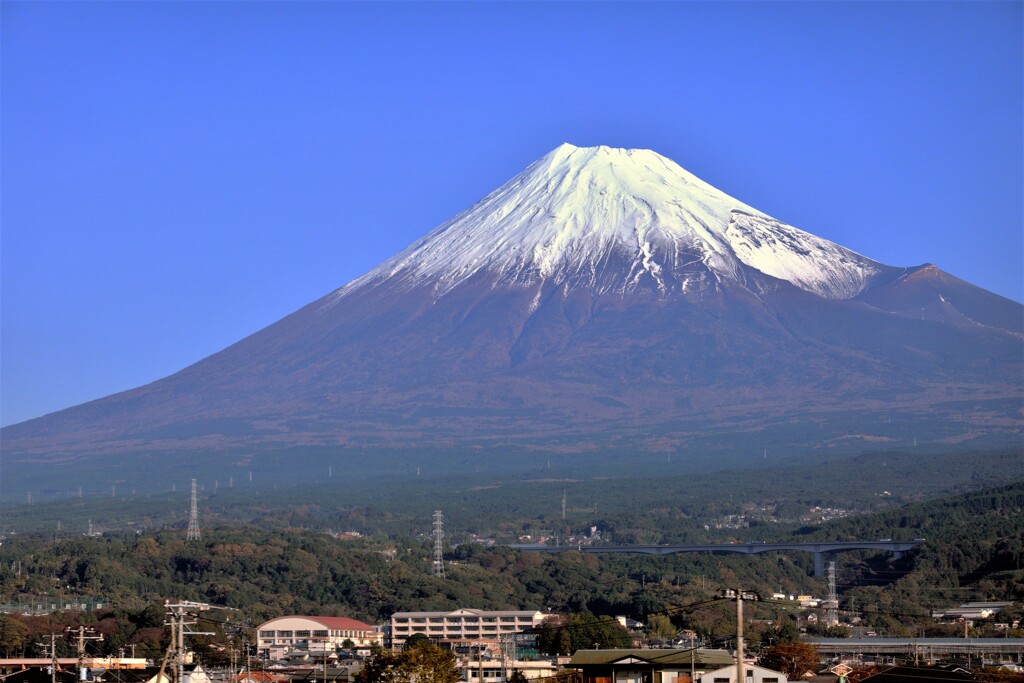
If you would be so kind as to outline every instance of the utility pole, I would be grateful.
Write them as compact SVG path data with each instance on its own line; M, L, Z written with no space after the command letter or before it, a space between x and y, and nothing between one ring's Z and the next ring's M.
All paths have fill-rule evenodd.
M51 683L56 683L56 675L58 668L58 662L55 648L56 634L49 634L50 642L49 642L51 665L50 664L51 677ZM36 645L45 648L48 643L37 643Z
M720 597L727 599L733 599L737 602L736 655L736 671L737 679L736 683L745 683L745 676L743 638L743 599L757 601L761 599L757 593L753 592L745 592L741 589L728 589L721 592Z
M745 683L745 677L743 657L744 656L743 629L743 600L741 591L737 589L736 594L737 622L736 641L737 673L737 683Z
M77 634L76 641L77 661L78 677L79 681L85 681L84 670L84 664L86 641L91 640L103 641L103 634L95 635L95 629L85 627L80 625L77 629L69 627L65 630L69 634Z
M184 637L188 626L196 625L198 613L209 610L213 607L209 604L187 601L182 601L178 603L167 601L164 606L168 611L168 624L171 629L171 646L174 650L174 659L175 683L184 683L184 667L186 656ZM215 635L211 632L202 632L188 630L187 635Z
M478 641L478 683L484 683L484 675L483 652L483 638L481 634Z

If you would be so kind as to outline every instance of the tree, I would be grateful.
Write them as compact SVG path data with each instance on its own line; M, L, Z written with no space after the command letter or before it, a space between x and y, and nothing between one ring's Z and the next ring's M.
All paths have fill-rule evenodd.
M845 626L837 624L833 624L825 627L822 631L822 637L833 638L846 638L850 637L850 630Z
M454 653L427 642L418 644L401 652L395 653L377 649L355 676L356 683L457 683L460 676L456 666Z
M30 631L22 622L11 615L0 615L0 652L6 657L14 657L23 656L30 639Z
M821 659L813 645L803 642L796 641L779 643L770 647L763 652L760 659L761 665L785 673L790 680L796 679L808 671L816 672L820 665Z
M1024 679L1024 674L991 666L985 666L974 669L973 674L974 679L983 683L1021 683Z
M648 635L653 638L671 638L675 635L677 630L667 615L661 614L653 614L648 616Z
M569 614L567 619L556 622L545 622L539 629L537 642L540 650L548 654L569 654L577 650L596 648L604 649L629 647L633 641L630 635L617 621L610 617L597 617L588 612Z
M413 633L405 642L405 648L406 650L431 644L430 640L424 633Z
M761 637L761 642L762 646L770 646L776 644L797 642L799 640L800 632L795 622L789 618L782 618L774 625L762 632Z

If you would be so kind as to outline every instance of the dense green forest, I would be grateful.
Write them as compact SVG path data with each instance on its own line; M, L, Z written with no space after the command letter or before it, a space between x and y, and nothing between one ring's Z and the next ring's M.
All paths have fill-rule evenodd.
M676 627L693 627L709 639L727 637L733 630L730 605L712 602L720 588L740 586L766 595L775 592L824 594L824 580L811 576L810 554L770 553L755 556L686 554L668 556L590 555L574 551L545 555L465 540L446 549L447 579L432 576L432 545L425 535L375 534L342 538L314 529L226 522L205 530L201 541L186 541L181 529L126 529L97 536L55 537L29 534L9 535L0 547L0 602L17 604L31 594L80 601L93 596L108 600L112 609L73 617L100 622L119 636L109 642L157 647L158 604L166 599L203 601L232 608L222 619L235 625L249 625L287 613L343 614L379 624L397 610L451 609L459 607L534 609L551 612L626 615L642 620L666 615ZM914 634L933 628L927 610L976 598L1024 601L1024 483L1020 482L811 525L764 524L743 529L743 534L770 528L778 538L821 539L924 537L927 542L898 562L885 554L858 552L839 555L841 606L867 625L892 634ZM748 617L764 626L796 614L792 604L752 603ZM650 511L609 513L603 526L643 530L659 518ZM19 630L6 616L0 636Z
M432 511L443 509L447 536L456 544L483 535L508 543L526 533L561 538L599 527L603 540L617 545L779 539L804 526L831 517L894 509L905 504L1024 479L1024 455L1018 450L936 454L932 452L883 452L852 457L782 458L769 454L755 468L700 470L667 454L663 462L634 469L632 474L609 477L577 467L570 458L557 459L525 476L504 477L476 471L469 462L463 474L440 477L394 477L358 482L340 468L332 469L330 479L311 469L308 485L284 487L240 481L200 482L200 521L204 527L241 524L269 529L300 528L322 531L355 531L367 536L410 537L430 532ZM131 530L146 533L187 525L190 481L185 477L161 494L135 495L128 488L113 488L108 494L29 504L3 501L1 532L54 536L59 525L64 535L80 535L91 526L98 531Z

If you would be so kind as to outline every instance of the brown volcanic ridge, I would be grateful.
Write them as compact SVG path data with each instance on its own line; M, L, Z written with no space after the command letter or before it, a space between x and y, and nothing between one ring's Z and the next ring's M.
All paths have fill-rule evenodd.
M248 451L302 447L435 447L520 448L583 453L610 448L627 452L744 447L770 439L799 448L832 448L852 443L906 445L911 438L941 443L1020 443L1024 373L1024 307L951 276L933 266L890 267L777 221L711 187L652 151L562 146L546 155L487 197L374 270L259 332L163 380L3 429L2 446L5 469L32 462L72 462L125 453Z

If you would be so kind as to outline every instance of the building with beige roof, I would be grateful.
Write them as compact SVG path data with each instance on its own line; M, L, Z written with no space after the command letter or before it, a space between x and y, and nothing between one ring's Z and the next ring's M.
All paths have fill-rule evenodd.
M370 647L374 645L383 645L383 634L372 626L357 620L343 617L303 616L294 615L275 618L261 624L257 629L257 649L263 655L269 654L272 649L277 651L300 648L315 652L325 652L340 648L349 640L357 648Z

